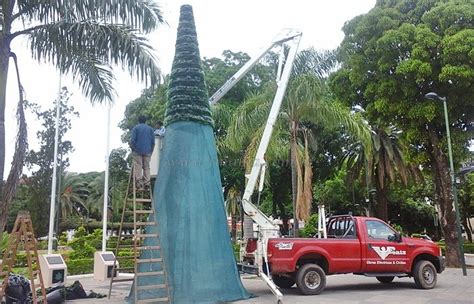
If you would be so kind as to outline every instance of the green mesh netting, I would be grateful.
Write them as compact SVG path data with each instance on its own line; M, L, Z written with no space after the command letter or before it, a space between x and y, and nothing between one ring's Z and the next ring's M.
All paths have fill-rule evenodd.
M168 126L164 140L158 175L154 188L154 205L157 212L158 227L150 227L148 232L152 233L158 230L166 264L171 291L172 303L216 303L244 299L250 296L243 287L237 270L226 219L222 189L213 132L211 126L193 122L175 122ZM155 296L164 296L160 290L139 290L139 299L149 298ZM161 284L155 278L141 278L137 285ZM145 251L141 257L150 257L149 252ZM154 270L160 270L158 265L154 265ZM142 270L151 266L143 265Z

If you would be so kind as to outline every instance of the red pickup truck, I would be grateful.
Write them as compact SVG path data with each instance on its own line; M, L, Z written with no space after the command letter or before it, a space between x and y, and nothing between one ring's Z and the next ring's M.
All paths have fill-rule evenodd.
M437 273L441 273L446 266L439 246L430 240L403 237L386 223L376 218L344 215L329 218L327 225L327 238L273 238L268 240L268 268L275 284L281 288L289 288L296 284L301 293L307 295L314 295L322 292L326 284L326 275L350 273L374 277L382 283L391 283L395 277L413 277L417 288L428 289L435 287L437 280Z

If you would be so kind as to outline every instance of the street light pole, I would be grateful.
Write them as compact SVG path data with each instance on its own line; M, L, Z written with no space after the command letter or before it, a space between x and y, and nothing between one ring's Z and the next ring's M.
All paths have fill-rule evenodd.
M455 173L454 168L451 141L449 123L447 107L447 101L446 97L441 97L437 94L433 92L425 94L425 98L433 100L442 101L443 103L445 121L447 137L448 149L448 154L450 166L450 172L452 187L452 192L455 210L457 231L458 241L460 256L459 258L461 263L463 275L467 276L466 264L465 261L463 243L461 228L459 207L455 177Z

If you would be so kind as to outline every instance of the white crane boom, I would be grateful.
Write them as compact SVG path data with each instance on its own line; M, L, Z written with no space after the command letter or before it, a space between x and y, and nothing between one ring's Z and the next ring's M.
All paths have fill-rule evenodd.
M251 197L255 189L261 171L265 164L264 158L271 136L283 99L296 55L300 40L302 35L302 31L291 29L285 29L278 35L273 40L268 47L262 49L258 54L252 58L237 72L219 89L210 97L209 101L211 105L216 103L265 55L276 46L282 46L285 44L289 47L289 51L283 66L284 53L282 48L280 55L280 61L277 76L277 89L259 146L255 158L250 174L246 175L248 179L242 201L244 212L259 226L266 238L279 235L279 227L253 204L251 202Z

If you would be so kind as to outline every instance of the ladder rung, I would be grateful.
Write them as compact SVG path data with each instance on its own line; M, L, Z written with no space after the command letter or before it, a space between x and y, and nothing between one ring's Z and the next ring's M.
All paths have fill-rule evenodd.
M116 268L116 271L126 271L135 270L135 267L119 267L121 268Z
M118 282L125 282L132 281L135 279L133 278L125 278L123 279L113 279L112 281L113 283Z
M158 237L158 234L154 233L156 234L138 234L135 236L141 238L154 237Z
M138 285L137 290L141 290L156 289L154 288L159 289L165 288L168 286L165 284L159 284L155 285L149 285L139 286Z
M138 258L137 263L148 263L161 262L164 260L161 258L152 258L148 259L139 259Z
M169 302L169 298L167 297L163 297L165 298L155 298L139 300L136 301L137 304L144 303L148 303L165 302Z
M136 248L139 250L158 250L162 247L158 246L140 246Z
M119 249L129 248L133 248L133 244L131 245L119 245ZM115 247L114 250L116 249Z
M155 211L151 210L136 210L135 213L138 214L151 214ZM133 211L129 211L132 213L133 213Z
M134 256L117 256L116 258L117 260L124 259L133 259L136 257Z
M149 198L136 198L135 201L137 203L150 203L153 201ZM133 202L133 199L128 199L128 201Z
M136 276L149 276L160 275L164 275L164 271L156 271L152 272L140 272L136 273Z
M153 222L141 222L137 221L136 224L136 225L140 226L149 225L154 225L157 223Z

